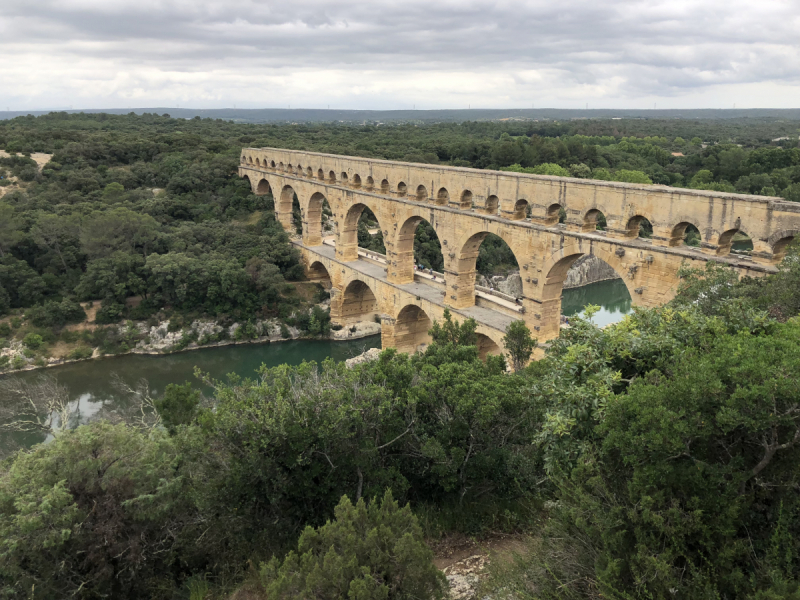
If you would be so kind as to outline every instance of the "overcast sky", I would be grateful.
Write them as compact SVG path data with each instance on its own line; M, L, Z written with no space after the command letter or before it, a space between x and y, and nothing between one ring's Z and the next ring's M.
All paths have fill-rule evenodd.
M494 2L479 0L374 0L367 2L345 0L0 0L0 109L23 110L70 108L184 107L188 108L267 107L364 109L530 107L585 108L659 108L800 107L800 0L525 0Z

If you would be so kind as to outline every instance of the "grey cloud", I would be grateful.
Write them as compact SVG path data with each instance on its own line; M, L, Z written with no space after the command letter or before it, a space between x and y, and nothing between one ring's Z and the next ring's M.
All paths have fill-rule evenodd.
M597 100L676 97L708 92L719 86L751 86L755 98L756 87L768 81L794 87L800 83L800 55L796 41L800 12L792 1L694 0L584 0L501 2L470 0L458 2L376 0L372 2L298 0L293 2L202 0L187 1L125 0L41 0L34 5L13 0L0 0L0 31L3 54L23 70L26 64L59 71L63 74L51 89L81 99L81 81L105 82L97 94L109 98L189 98L192 89L208 102L234 99L249 87L269 87L277 96L311 105L323 98L394 105L408 90L424 101L435 93L440 106L469 95L483 102L503 96L516 105L534 96L556 99L586 97L587 88ZM23 72L22 80L3 85L0 98L40 100L47 94L47 86L30 84ZM255 95L241 100L257 102Z

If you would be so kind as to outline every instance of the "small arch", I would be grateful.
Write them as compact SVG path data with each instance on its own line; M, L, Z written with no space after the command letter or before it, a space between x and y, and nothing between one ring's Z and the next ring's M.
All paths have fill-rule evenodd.
M626 237L631 238L637 238L648 239L652 238L653 232L653 228L651 222L645 217L641 215L637 215L630 218L626 226Z
M423 185L419 185L416 190L416 201L424 201L428 199L428 193L426 187Z
M245 162L252 165L253 163L253 157L251 156L249 156L245 158Z
M276 168L276 164L274 160L272 162L271 160L270 166L273 170L274 169Z
M287 167L286 172L290 174L294 174L294 168L292 164L288 164Z
M502 354L502 350L490 337L484 334L477 333L477 339L476 343L480 359L484 361L490 355L498 355Z
M383 179L381 183L381 185L380 190L382 194L388 194L390 190L390 185L387 179Z
M319 283L326 290L330 290L332 286L331 277L326 267L319 261L314 261L309 267L307 277L309 281Z
M278 170L282 172L285 170L284 167L284 163L280 162L278 165Z
M795 240L795 235L793 234L778 239L772 244L773 262L780 262L786 255L788 247ZM789 233L787 232L779 232L782 233Z
M397 190L398 195L401 197L405 196L407 193L407 185L403 182L402 181L398 183Z
M266 179L261 179L258 184L256 190L255 194L260 196L265 195L272 195L272 191L271 187L269 183Z
M487 197L485 209L486 214L493 215L497 215L499 208L499 198L495 195L491 195Z
M449 201L449 192L445 187L441 187L437 193L436 203L440 205L446 205Z
M368 176L366 180L366 183L365 188L368 190L372 190L374 187L374 180L372 176Z
M304 173L304 170L302 166L297 164L295 174L302 177Z
M256 158L255 165L258 167L262 166L261 165L259 158Z
M394 334L396 349L402 353L412 353L424 350L431 342L429 331L432 326L431 319L423 309L416 305L412 304L406 306L399 312L395 321Z
M341 322L339 324L367 321L374 321L375 316L379 313L378 301L375 294L368 284L360 280L353 280L346 287L342 296L341 306L337 320Z
M334 172L334 171L331 170L329 173L328 178L329 183L335 183L336 181L336 176Z
M699 229L692 223L685 221L678 224L672 229L669 246L674 247L684 245L694 247L700 247L701 237Z
M313 178L313 169L309 166L307 169L306 174L309 179Z
M530 206L526 199L518 199L515 204L513 213L512 220L522 220L529 216Z
M460 200L460 208L465 209L471 208L473 200L473 193L469 190L465 190L461 193Z
M352 183L352 187L356 189L357 189L361 188L362 184L361 180L360 175L356 174L353 176Z
M547 208L546 215L546 224L551 226L556 224L565 222L566 218L566 212L564 208L558 203L553 203Z
M604 213L598 209L590 209L584 217L584 223L582 229L585 232L592 232L598 230L605 230L606 224L606 219Z
M340 179L342 184L345 185L347 185L348 181L348 176L346 172L342 172L341 175Z
M740 229L732 229L720 234L718 242L717 255L726 255L730 253L750 255L753 250L753 242L749 235L748 235Z
M320 168L317 173L317 177L320 181L324 181L325 177L324 176L324 171Z

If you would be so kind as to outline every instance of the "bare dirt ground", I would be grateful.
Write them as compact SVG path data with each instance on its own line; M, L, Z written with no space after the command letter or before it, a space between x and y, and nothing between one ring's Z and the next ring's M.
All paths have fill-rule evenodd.
M37 153L32 153L31 157L37 164L39 171L51 160L53 154ZM13 182L11 186L0 187L0 198L9 193L20 188L17 178L12 176L8 179ZM0 150L0 158L7 158L12 156L4 150Z

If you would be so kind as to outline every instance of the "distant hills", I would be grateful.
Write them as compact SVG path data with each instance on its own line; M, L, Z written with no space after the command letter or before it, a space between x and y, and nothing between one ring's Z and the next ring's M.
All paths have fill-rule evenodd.
M740 119L744 118L800 120L800 108L792 109L706 109L666 110L598 109L594 110L550 109L488 109L404 110L336 110L314 109L278 109L274 108L256 109L198 109L157 107L130 109L91 109L62 111L70 113L93 113L126 114L133 112L137 114L148 113L168 114L173 117L189 119L195 117L221 119L244 123L326 123L339 122L351 124L367 123L493 121L504 120L558 120L628 118L643 119ZM36 116L60 111L0 111L0 120L31 114Z

